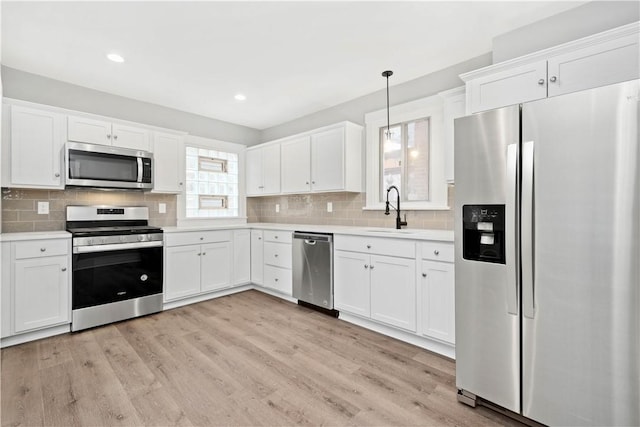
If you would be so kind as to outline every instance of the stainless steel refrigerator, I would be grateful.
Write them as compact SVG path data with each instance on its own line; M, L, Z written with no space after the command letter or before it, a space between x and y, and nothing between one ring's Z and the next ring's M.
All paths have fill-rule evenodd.
M479 398L547 425L640 425L640 216L639 81L632 81L472 115L455 120L455 226L456 380L459 400L474 405Z

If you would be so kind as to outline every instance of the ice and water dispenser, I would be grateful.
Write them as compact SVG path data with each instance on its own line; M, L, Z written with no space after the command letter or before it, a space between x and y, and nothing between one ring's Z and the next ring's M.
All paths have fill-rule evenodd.
M505 264L505 205L463 205L463 258L469 260L497 263Z

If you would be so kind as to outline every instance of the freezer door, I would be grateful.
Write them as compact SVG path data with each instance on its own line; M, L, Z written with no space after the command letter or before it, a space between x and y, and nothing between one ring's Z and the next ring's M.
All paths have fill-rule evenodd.
M465 390L513 411L520 412L520 325L518 316L519 306L517 287L516 227L517 151L519 139L519 106L514 106L462 118L455 120L455 283L456 345L456 382L458 389ZM505 236L506 240L505 263L468 260L463 255L463 206L474 206L466 212L479 213L475 205L491 205L487 213L496 206L505 206L506 225ZM475 236L490 241L491 235ZM492 226L487 223L483 227L487 229Z
M523 105L523 165L522 212L533 217L533 223L522 223L523 343L523 415L548 425L640 425L640 184L638 124L638 80ZM528 250L533 257L524 256Z

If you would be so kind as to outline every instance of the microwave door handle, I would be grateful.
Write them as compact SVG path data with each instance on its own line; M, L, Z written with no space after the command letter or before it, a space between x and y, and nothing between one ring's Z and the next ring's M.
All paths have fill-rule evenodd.
M143 178L143 160L141 157L137 157L137 182L140 183L142 182Z

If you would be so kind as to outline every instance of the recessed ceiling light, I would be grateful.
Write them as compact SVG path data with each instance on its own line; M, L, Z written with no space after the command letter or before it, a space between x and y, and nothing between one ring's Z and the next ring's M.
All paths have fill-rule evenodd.
M233 97L238 101L244 101L246 100L246 96L242 94L237 94Z
M121 56L117 54L113 53L109 54L107 54L107 58L112 61L115 62L120 63L124 62L124 58Z

